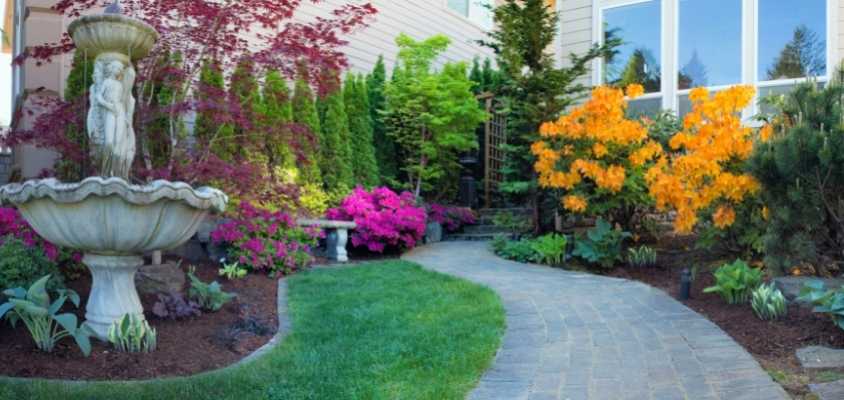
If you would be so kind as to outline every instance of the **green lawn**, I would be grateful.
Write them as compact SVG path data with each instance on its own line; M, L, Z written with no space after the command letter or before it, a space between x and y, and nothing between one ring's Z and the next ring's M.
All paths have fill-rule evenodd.
M23 399L220 399L463 399L492 361L504 329L504 313L499 299L492 291L458 279L427 271L412 263L390 261L364 264L350 268L318 270L300 274L289 279L289 302L293 320L293 331L281 345L262 358L243 367L193 378L170 379L145 383L119 384L102 383L68 386L45 382L22 384L0 381L0 398Z

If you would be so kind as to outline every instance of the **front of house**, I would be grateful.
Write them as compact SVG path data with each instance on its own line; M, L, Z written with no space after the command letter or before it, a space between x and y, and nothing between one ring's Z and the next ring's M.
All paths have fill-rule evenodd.
M644 113L673 110L681 115L689 111L688 93L691 87L704 86L717 90L737 84L757 86L759 97L785 92L797 82L809 77L825 83L839 63L842 43L839 38L844 0L549 0L549 5L560 12L560 36L553 50L564 65L570 53L585 53L592 44L616 38L623 43L610 59L594 63L590 76L584 76L581 82L591 85L641 83L646 89L646 94L630 104L633 110ZM354 40L345 49L353 72L368 72L379 56L384 55L388 70L393 66L396 53L395 35L404 32L418 39L442 32L454 41L442 61L470 60L474 57L492 57L491 51L476 44L492 26L492 16L484 4L492 4L492 0L374 0L373 5L380 11L370 28L354 34ZM4 37L0 53L0 86L4 90L0 100L0 127L10 125L13 107L34 103L39 96L61 96L73 56L62 56L45 65L36 66L31 62L14 68L9 61L29 46L56 41L71 21L50 8L56 0L0 0ZM57 155L44 150L24 146L14 151L14 166L24 178L38 175ZM319 4L304 4L297 15L297 19L306 20L323 15L344 2L340 0L327 0ZM744 117L754 115L762 109L755 101Z

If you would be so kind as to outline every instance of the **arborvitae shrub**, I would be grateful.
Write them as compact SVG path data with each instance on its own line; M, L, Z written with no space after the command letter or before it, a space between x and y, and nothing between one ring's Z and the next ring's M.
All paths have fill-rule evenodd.
M321 158L319 149L321 145L321 128L319 118L314 100L314 96L310 86L305 78L300 76L295 83L294 93L292 99L292 113L293 121L309 131L310 137L304 137L301 135L295 135L300 141L301 149L305 163L300 166L302 174L302 179L307 182L318 184L322 185L322 175L320 170Z
M369 104L364 79L353 74L349 74L346 79L344 89L344 101L349 122L350 146L353 156L351 160L355 183L368 187L372 187L378 184L378 171L373 144L373 125L369 110Z
M342 92L339 88L321 99L324 109L324 119L322 125L322 138L321 149L323 180L328 190L340 187L350 188L354 186L354 179L351 160L352 156L349 138L348 118L345 109Z
M368 94L370 113L373 123L373 142L375 150L375 155L382 183L383 182L389 184L396 182L398 178L398 166L397 162L398 158L397 149L393 139L387 134L382 115L385 108L385 99L384 90L386 83L386 68L384 63L383 56L380 56L371 74L366 77L366 87Z

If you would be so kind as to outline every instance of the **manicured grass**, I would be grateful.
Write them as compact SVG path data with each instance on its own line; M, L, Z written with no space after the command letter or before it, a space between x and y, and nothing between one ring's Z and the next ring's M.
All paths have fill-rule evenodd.
M293 331L281 345L259 360L232 370L195 377L126 384L107 383L63 385L49 382L19 383L0 381L0 398L23 399L193 399L462 399L474 386L484 370L489 366L499 344L505 320L500 300L492 291L458 279L427 271L412 263L396 261L361 264L350 268L317 270L295 276L289 279L289 303L293 321Z

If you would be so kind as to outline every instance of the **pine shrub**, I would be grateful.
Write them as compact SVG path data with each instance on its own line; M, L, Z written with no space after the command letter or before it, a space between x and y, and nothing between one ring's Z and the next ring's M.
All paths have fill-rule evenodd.
M844 253L844 129L841 124L844 88L840 80L831 82L823 89L812 83L801 84L779 104L780 111L761 132L762 141L756 147L749 163L749 170L761 184L763 200L767 207L766 214L768 224L764 239L766 258L764 263L776 273L783 273L795 266L808 263L821 271Z

